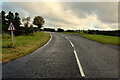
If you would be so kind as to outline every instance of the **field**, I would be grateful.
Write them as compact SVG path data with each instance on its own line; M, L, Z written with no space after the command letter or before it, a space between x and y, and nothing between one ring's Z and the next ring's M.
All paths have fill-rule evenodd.
M105 44L110 44L119 45L120 43L119 44L119 39L120 37L114 36L100 35L90 34L86 34L88 35L79 35L82 37L95 41Z
M95 41L105 44L109 44L120 45L119 38L120 40L120 37L114 36L101 35L93 34L82 33L81 31L81 33L73 32L63 32L61 33L70 34L80 34L80 37L82 37ZM84 34L85 34L85 35L84 36Z
M22 56L24 56L34 51L45 44L50 38L50 35L47 33L41 32L37 32L39 33L35 33L31 35L26 35L22 36L14 37L14 42L12 46L11 45L11 38L8 38L9 36L6 38L5 39L3 35L2 44L2 61L3 63L11 61L18 58Z

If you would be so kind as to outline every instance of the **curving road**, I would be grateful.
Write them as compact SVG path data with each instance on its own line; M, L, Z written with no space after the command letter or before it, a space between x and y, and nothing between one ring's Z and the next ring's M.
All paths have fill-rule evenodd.
M3 78L83 78L81 77L90 78L117 78L118 76L118 47L113 45L103 44L96 42L83 38L82 38L78 35L67 34L57 33L50 33L52 37L50 41L44 46L40 48L34 52L30 54L23 57L17 59L4 65L2 68L2 74Z

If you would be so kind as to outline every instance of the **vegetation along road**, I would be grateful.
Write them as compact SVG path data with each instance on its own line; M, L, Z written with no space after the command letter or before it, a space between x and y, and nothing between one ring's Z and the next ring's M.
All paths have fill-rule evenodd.
M2 62L4 63L9 62L22 56L24 56L34 51L45 44L50 38L50 35L47 33L41 32L37 32L39 33L34 33L30 35L23 35L15 37L14 35L14 43L12 47L11 44L11 36L8 34L3 34L2 38L3 36L2 43Z

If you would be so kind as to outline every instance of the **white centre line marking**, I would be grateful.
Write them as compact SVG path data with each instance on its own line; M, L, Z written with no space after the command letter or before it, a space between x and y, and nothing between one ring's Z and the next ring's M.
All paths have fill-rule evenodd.
M74 53L79 67L80 73L81 71L81 76L84 77L85 77L85 75L83 71L82 67L78 58L76 51L74 49Z
M73 48L74 48L74 47L73 43L69 40L69 41Z
M85 77L85 75L83 71L82 67L80 63L80 61L77 55L77 53L73 44L67 37L65 37L70 43L74 49L74 52L76 59L79 69L80 72L82 77Z

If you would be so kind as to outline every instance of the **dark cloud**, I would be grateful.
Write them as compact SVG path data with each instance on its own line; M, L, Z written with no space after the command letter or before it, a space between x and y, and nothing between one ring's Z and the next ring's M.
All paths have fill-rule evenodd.
M117 23L118 11L118 3L116 2L76 2L78 3L75 2L71 3L63 3L67 5L67 8L69 8L77 15L79 16L77 17L84 18L85 18L89 15L96 14L99 20L105 23Z
M23 8L25 7L20 6L22 7L15 5L16 4L20 2L15 3L17 2L3 2L2 5L2 9L5 10L5 11L7 15L9 11L14 12L12 13L18 12L21 18L23 18L27 16L31 16L33 18L34 15L35 14L30 11ZM32 13L32 14L31 15L31 13Z

